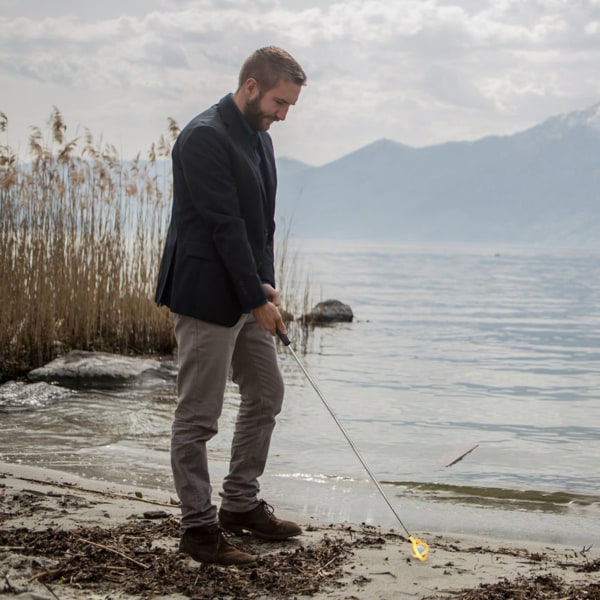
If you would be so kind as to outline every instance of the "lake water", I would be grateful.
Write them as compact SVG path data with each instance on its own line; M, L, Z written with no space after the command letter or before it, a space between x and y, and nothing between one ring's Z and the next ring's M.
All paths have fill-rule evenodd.
M335 298L352 306L355 322L313 331L295 350L376 476L405 526L412 532L452 532L560 542L580 547L600 540L600 249L477 247L422 247L378 244L303 241L298 250L310 279L314 301ZM167 490L173 496L168 453L171 418L175 402L174 384L159 387L77 391L64 400L41 406L0 407L0 460L41 465L92 477ZM402 529L289 352L282 348L281 361L287 386L286 401L274 435L268 470L262 480L264 497L274 505L325 521L365 522ZM219 434L210 444L216 494L226 469L229 443L238 399L233 385L228 390Z

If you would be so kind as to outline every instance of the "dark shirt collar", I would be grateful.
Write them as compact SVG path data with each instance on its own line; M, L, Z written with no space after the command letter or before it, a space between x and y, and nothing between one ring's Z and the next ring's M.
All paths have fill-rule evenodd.
M239 117L243 129L247 134L254 153L255 162L259 165L261 164L261 158L259 148L259 136L257 131L253 129L245 117L239 109L237 105L233 99L233 94L230 93L229 96L232 102L235 107L235 110Z
M258 137L257 130L253 129L245 117L239 109L233 98L233 94L230 92L229 96L235 108L238 115L241 123L244 130L248 135L254 145L256 145Z

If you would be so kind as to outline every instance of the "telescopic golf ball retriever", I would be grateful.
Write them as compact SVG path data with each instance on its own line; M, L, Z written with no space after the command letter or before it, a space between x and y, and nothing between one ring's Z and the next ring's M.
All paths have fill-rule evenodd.
M316 382L311 376L295 352L287 335L277 329L276 334L282 342L289 350L303 372L344 436L370 478L401 526L408 536L408 540L411 544L411 556L421 561L426 561L428 557L429 545L425 542L411 535L394 508L368 465L331 407L320 390Z

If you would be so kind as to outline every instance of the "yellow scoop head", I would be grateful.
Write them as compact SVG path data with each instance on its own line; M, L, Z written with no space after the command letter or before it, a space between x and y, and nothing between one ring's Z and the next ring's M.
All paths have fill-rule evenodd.
M428 557L429 545L425 542L419 539L415 539L412 535L408 538L411 543L411 549L410 553L413 558L416 558L421 561L426 561Z

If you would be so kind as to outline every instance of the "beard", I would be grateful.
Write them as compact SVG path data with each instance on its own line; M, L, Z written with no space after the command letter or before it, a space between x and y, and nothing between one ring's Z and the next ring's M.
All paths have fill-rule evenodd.
M272 123L276 119L262 110L261 104L262 94L259 94L255 99L247 101L245 107L244 115L251 127L257 131L267 131Z

